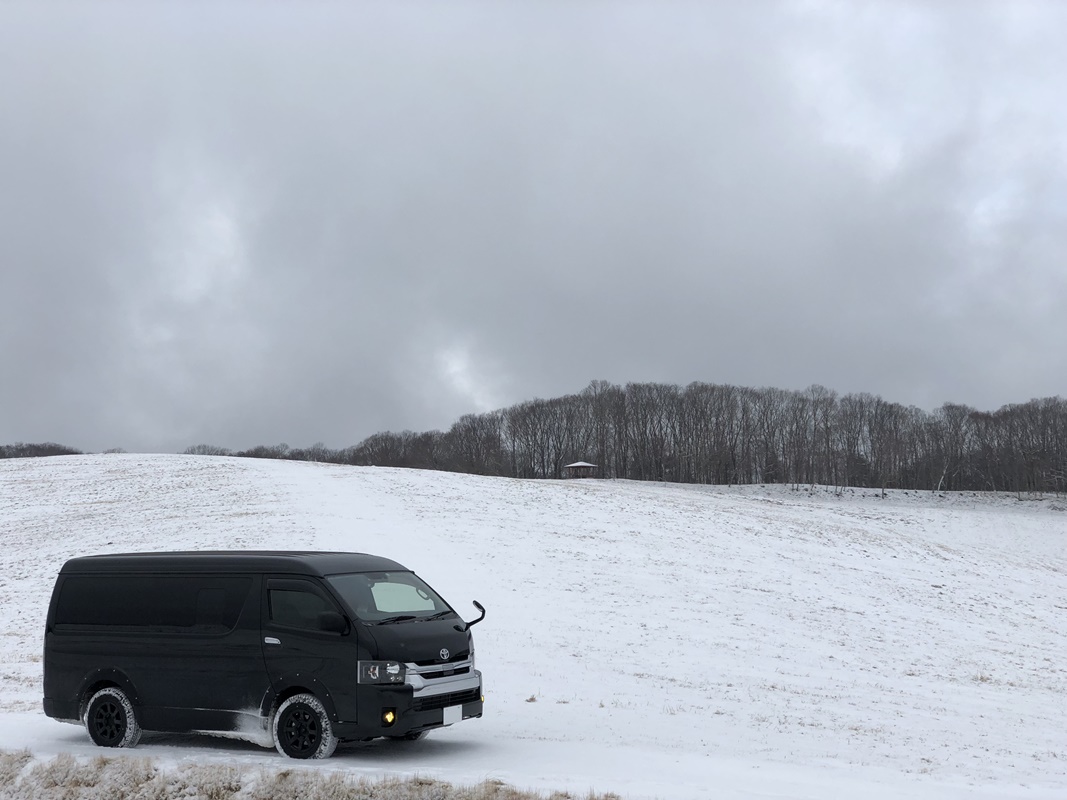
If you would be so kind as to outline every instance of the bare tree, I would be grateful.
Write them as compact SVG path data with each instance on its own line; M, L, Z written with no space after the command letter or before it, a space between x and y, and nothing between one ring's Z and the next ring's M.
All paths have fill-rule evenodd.
M224 456L228 456L232 454L230 450L226 448L207 444L200 444L185 448L183 454L187 455L201 455Z
M964 405L946 403L932 413L865 394L843 395L816 384L800 392L772 388L750 389L694 381L682 390L671 384L631 383L623 387L595 380L578 394L528 401L495 412L464 415L447 431L380 433L344 450L331 450L320 442L305 448L260 445L233 455L448 470L531 478L556 478L569 460L593 460L605 477L709 483L787 482L812 485L901 487L951 491L962 489L1012 490L1020 494L1067 490L1067 403L1060 396L1005 406L994 412L980 412ZM0 445L0 458L80 452L57 444ZM185 450L190 454L230 455L229 449L198 444Z

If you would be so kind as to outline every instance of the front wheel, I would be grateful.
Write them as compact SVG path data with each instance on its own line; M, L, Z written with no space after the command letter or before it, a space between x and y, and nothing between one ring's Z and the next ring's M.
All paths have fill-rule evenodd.
M103 747L119 747L128 748L136 746L142 736L142 730L136 718L132 703L123 691L117 687L107 687L95 693L87 705L84 722L91 739L96 744Z
M330 721L324 706L314 695L306 693L296 695L285 700L279 707L274 717L273 726L273 736L276 748L282 755L299 759L322 759L331 756L338 745L338 739L333 733Z

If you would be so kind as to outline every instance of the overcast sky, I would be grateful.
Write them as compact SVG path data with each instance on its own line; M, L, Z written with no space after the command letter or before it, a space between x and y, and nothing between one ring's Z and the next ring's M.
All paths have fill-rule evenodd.
M949 400L985 409L1067 392L1067 8L1063 2L594 2L2 4L0 8L0 443L54 441L87 450L178 451L198 442L238 448L261 444L348 446L377 431L445 429L461 415L579 391L593 379L804 388L816 382L842 393L863 391L930 410Z

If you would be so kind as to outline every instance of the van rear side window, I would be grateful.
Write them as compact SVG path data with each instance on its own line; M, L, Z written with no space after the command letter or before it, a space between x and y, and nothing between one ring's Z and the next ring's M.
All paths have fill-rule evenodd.
M127 630L133 632L172 632L198 634L224 633L235 627L252 585L251 577L192 576L188 577L134 576L99 576L69 576L64 580L56 606L55 625L57 630L100 628Z

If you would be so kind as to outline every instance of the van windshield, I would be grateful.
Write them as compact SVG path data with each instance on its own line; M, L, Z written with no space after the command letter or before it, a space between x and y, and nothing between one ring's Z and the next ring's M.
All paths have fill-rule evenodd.
M381 624L449 616L455 613L432 589L412 572L371 572L332 575L325 578L345 602L358 619L367 622Z

